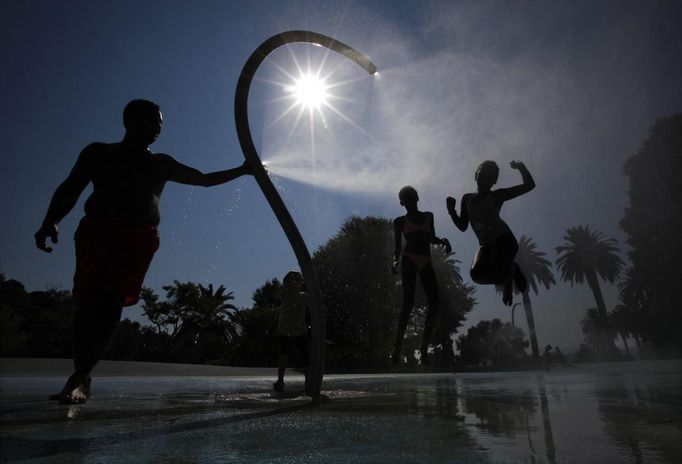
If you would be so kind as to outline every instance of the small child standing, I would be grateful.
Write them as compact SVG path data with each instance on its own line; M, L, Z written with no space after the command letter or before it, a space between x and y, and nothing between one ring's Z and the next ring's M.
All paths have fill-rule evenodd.
M307 380L309 361L308 294L303 291L303 284L302 275L296 271L290 271L284 277L282 282L281 301L278 324L279 361L278 366L278 381L272 385L277 392L282 391L284 387L284 376L289 356L294 348L298 350L301 360L301 364L305 369L305 376Z

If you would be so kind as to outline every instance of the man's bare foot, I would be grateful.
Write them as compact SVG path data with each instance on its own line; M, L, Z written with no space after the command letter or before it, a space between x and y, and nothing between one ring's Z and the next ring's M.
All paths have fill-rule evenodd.
M74 373L70 376L62 390L59 393L51 395L49 399L58 401L62 404L77 404L84 403L90 395L91 377L89 376L83 380L81 376Z

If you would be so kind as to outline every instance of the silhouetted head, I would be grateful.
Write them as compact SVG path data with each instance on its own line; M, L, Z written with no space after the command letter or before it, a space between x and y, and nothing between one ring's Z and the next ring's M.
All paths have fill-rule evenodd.
M398 194L401 206L415 205L419 200L418 194L416 190L411 186L406 186L401 188Z
M302 276L300 272L292 270L287 273L284 277L282 281L284 288L299 288L302 284Z
M476 171L475 175L475 179L479 187L485 189L490 189L497 182L499 174L499 167L494 161L486 160L480 164Z
M153 143L159 136L163 122L162 116L159 105L148 100L137 99L129 102L124 109L123 114L123 122L126 129L126 138L147 145Z

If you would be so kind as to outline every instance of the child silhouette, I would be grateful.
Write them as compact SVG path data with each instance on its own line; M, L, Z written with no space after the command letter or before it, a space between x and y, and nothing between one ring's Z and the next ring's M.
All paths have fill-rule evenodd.
M480 246L474 258L470 272L472 280L479 284L503 285L503 301L507 306L512 304L512 279L521 293L526 290L527 282L518 265L514 261L518 248L518 243L509 226L500 218L499 213L504 202L526 193L536 187L533 178L523 163L519 161L511 161L510 166L521 173L523 183L514 187L492 190L498 179L499 169L494 161L484 161L478 168L475 174L478 189L476 193L467 193L462 198L459 216L456 211L456 200L452 197L447 198L446 203L448 212L457 228L464 232L470 223L479 241Z

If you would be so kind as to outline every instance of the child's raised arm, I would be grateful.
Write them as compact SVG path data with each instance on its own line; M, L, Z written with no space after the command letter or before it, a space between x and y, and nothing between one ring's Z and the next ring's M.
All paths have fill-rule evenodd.
M519 161L511 161L510 168L518 170L521 174L523 183L513 187L495 190L495 194L503 201L509 200L533 190L536 185L530 173L526 167L525 164Z
M464 204L468 202L469 194L465 194L462 199L460 209L460 214L458 215L456 211L456 201L454 197L447 197L446 202L447 209L450 216L453 222L458 229L463 232L467 229L469 220L468 215L468 211Z

